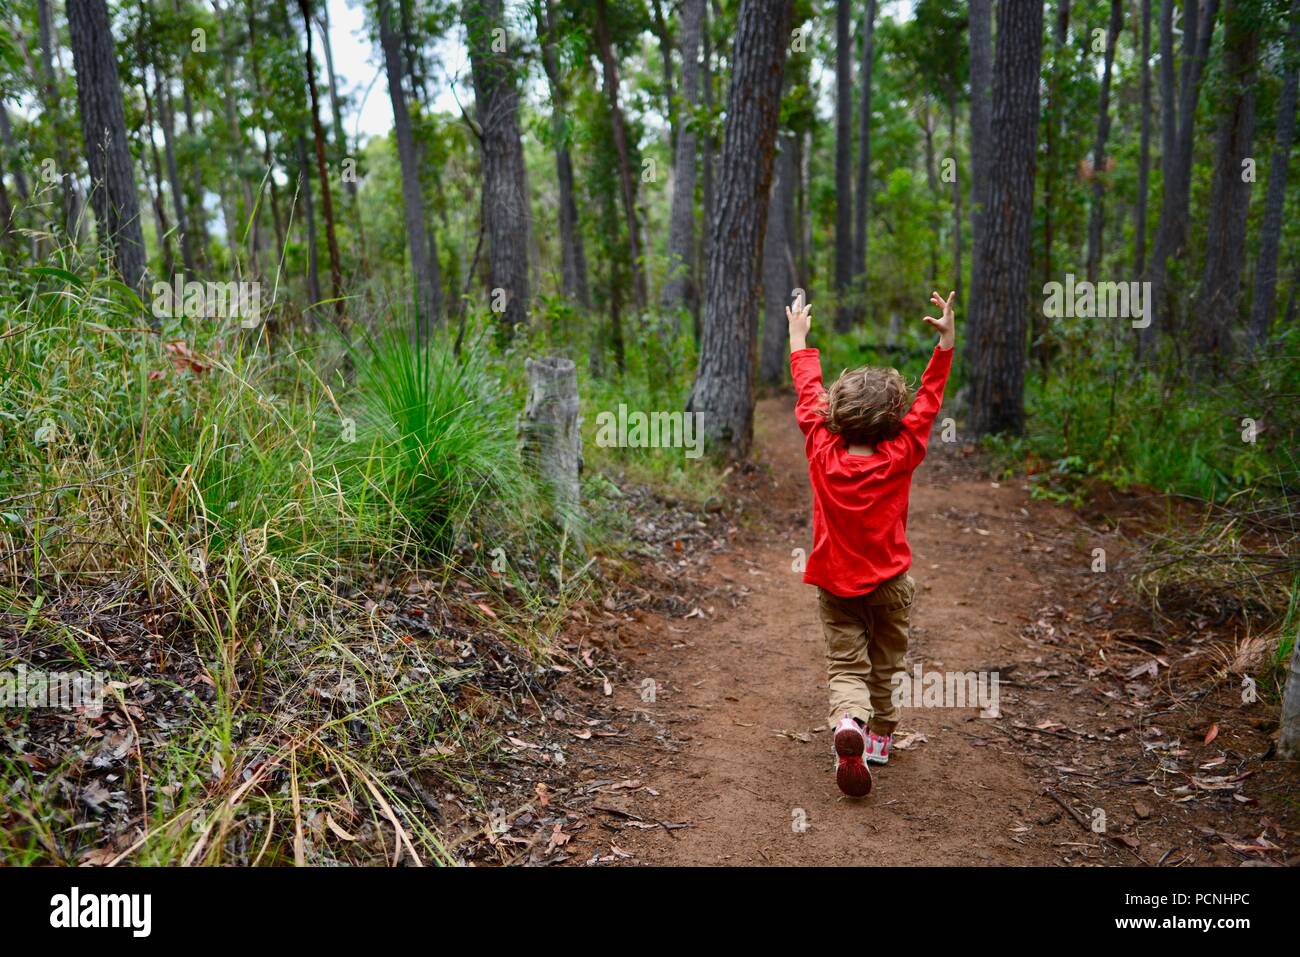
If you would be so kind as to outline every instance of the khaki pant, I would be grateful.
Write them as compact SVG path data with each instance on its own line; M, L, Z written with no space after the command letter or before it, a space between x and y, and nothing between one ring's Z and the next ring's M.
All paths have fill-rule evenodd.
M819 613L826 639L830 708L829 723L833 727L844 714L857 718L879 735L892 734L900 718L892 699L892 676L904 669L915 584L910 575L904 573L884 582L868 594L851 598L840 597L819 588Z

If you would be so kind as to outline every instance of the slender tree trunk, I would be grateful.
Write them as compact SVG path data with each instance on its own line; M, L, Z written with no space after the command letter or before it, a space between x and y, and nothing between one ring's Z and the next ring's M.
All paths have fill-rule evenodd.
M176 220L184 269L191 277L197 272L193 249L193 237L190 231L185 206L185 193L180 179L174 140L174 118L168 77L155 63L154 68L156 99L158 107L158 119L162 129L166 162L167 178Z
M312 0L298 0L303 22L305 37L305 61L310 113L315 145L316 162L321 192L321 205L330 262L331 284L336 321L342 322L344 308L341 260L336 234L323 128L321 123L312 44L311 14Z
M939 192L939 184L936 163L934 140L935 124L929 94L922 94L922 115L925 144L925 157L927 188L930 196L937 197ZM939 249L939 213L935 206L929 215L929 234L927 238L929 258L929 271L927 279L927 286L937 282Z
M1106 42L1099 105L1096 137L1093 150L1092 201L1089 218L1087 257L1087 277L1090 282L1096 282L1101 257L1104 222L1104 204L1106 176L1106 147L1110 126L1109 103L1113 64L1118 37L1123 21L1122 0L1111 0L1110 13Z
M1135 227L1135 271L1139 275L1144 274L1146 263L1146 239L1149 190L1150 152L1152 109L1150 55L1151 0L1141 0L1141 76L1140 83L1141 121L1138 192Z
M154 178L154 186L150 196L155 221L157 245L163 260L163 275L170 278L175 273L175 262L170 231L163 198L164 191L162 165L155 137L155 122L153 106L153 98L150 92L147 74L142 71L142 89L145 105L146 137L148 151L152 160L152 167ZM146 190L148 190L148 171L146 170Z
M850 0L836 0L835 155L835 228L834 251L835 287L837 301L833 328L840 333L850 330L856 311L849 302L854 274L852 164L852 44L850 26Z
M492 30L505 27L501 0L464 0L463 15L469 36L469 49L476 99L476 111L481 133L481 153L488 256L488 284L494 298L501 294L505 299L502 319L508 331L528 322L529 301L529 250L531 242L530 210L526 186L522 145L518 122L519 99L514 68L509 51L494 51Z
M651 0L654 32L658 42L662 71L662 93L664 108L664 116L669 125L670 139L669 148L675 156L680 117L674 106L674 92L672 58L673 45L671 32L664 14L661 0Z
M1216 137L1215 162L1209 202L1209 220L1206 232L1206 262L1196 306L1190 345L1192 355L1209 358L1215 368L1233 351L1233 328L1236 322L1245 256L1247 216L1249 208L1251 184L1243 180L1243 160L1253 155L1256 67L1261 20L1258 0L1227 0L1225 7L1224 74L1225 96Z
M408 251L415 288L419 335L424 339L441 312L440 293L436 261L432 257L425 228L425 210L413 131L402 82L404 71L399 36L392 28L389 0L379 0L380 37L394 119L394 131L402 174L402 192Z
M322 300L319 279L317 232L311 184L311 174L305 137L300 133L296 140L299 165L299 193L303 199L307 234L308 268L308 299L313 306Z
M38 24L43 80L44 107L55 120L56 129L61 129L63 122L62 104L54 64L54 34L49 0L37 0ZM60 173L64 190L63 204L64 226L69 235L76 241L80 241L83 202L80 195L77 178L74 172L72 158L66 138L59 134L56 146Z
M963 302L963 253L962 226L963 222L961 176L954 174L952 186L953 219L952 226L954 289L958 303ZM957 90L954 86L949 92L948 109L950 148L955 163L959 147L957 133L958 113Z
M1279 251L1287 182L1287 169L1296 127L1297 102L1300 89L1300 3L1293 6L1284 57L1289 64L1278 104L1276 138L1270 165L1264 212L1262 221L1249 327L1249 341L1253 352L1267 339L1275 311Z
M638 312L644 312L648 301L636 207L636 187L631 165L625 122L619 99L619 78L608 25L607 0L595 0L596 41L602 65L605 92L609 105L618 162L623 204L629 240L629 256L635 302Z
M698 267L695 272L695 276L705 276L710 255L715 211L715 168L717 145L713 132L714 108L713 53L708 10L706 6L702 34L702 100L708 123L702 142L701 173L701 194L703 221L699 245ZM697 295L692 311L694 340L699 344L702 333L702 295Z
M1150 270L1150 306L1155 316L1139 334L1139 350L1146 359L1153 357L1157 330L1171 331L1175 319L1174 294L1167 280L1169 262L1183 255L1189 224L1192 149L1196 107L1220 0L1208 0L1202 15L1199 0L1185 0L1183 23L1183 57L1179 89L1174 91L1172 0L1165 0L1161 18L1161 89L1164 143L1167 153L1163 161L1164 178L1162 200Z
M1043 205L1044 283L1054 281L1054 207L1057 193L1056 174L1060 159L1056 145L1062 123L1060 100L1061 63L1068 35L1071 11L1071 0L1057 0L1053 45L1053 56L1046 109L1046 139L1043 159L1044 167L1044 186ZM1031 340L1037 345L1041 343L1040 315L1035 314L1032 318Z
M760 380L767 385L780 385L785 377L787 348L785 311L795 283L792 245L794 185L799 173L795 162L794 137L785 137L777 156L763 250L764 320L760 362Z
M706 287L700 360L687 411L700 413L703 432L729 456L747 456L752 440L756 325L762 306L761 252L764 238L789 32L793 16L793 0L743 0L736 19L732 78L728 95L716 213Z
M967 312L970 317L967 338L973 339L975 332L974 324L983 311L977 308L975 297L979 289L978 274L981 267L981 225L985 202L984 193L988 184L988 154L992 147L991 109L993 48L992 41L992 0L969 0L969 49L970 103L969 108L971 185L970 189L972 234L971 289Z
M981 264L973 288L970 357L971 427L978 434L1024 431L1025 338L1028 327L1030 256L1039 106L1039 75L1042 47L1043 6L1040 0L998 0L997 16L998 30L993 93L991 157L998 157L988 167L987 214L976 252Z
M142 292L145 263L144 243L116 60L116 52L105 0L79 0L68 5L68 20L78 91L78 103L91 183L91 201L101 246L112 251L115 265L125 284Z
M559 192L559 220L563 291L566 297L586 309L590 308L586 256L576 202L573 167L570 150L565 91L556 50L556 26L553 0L542 0L544 21L542 28L542 59L548 81L552 104L551 124Z
M861 94L858 113L858 134L859 150L855 185L854 268L856 292L866 301L868 265L868 226L870 211L870 150L872 83L874 52L874 23L876 15L877 0L866 0L861 29L863 51L860 71L861 79Z
M698 137L693 115L699 96L699 69L697 61L705 12L705 0L684 0L682 8L682 75L681 82L683 119L678 122L674 166L674 184L670 216L667 272L660 303L665 311L674 312L685 307L694 308L695 294L692 266L695 260L695 192Z
M328 1L319 5L319 18L318 25L327 72L328 89L337 150L340 162L349 156L348 141L344 125L333 56L328 9ZM367 260L365 231L358 198L358 183L355 175L344 178L344 187L348 195L348 200L363 262Z

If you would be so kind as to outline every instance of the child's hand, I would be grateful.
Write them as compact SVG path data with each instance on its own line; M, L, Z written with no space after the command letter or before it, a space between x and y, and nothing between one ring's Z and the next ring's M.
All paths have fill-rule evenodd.
M791 352L797 351L806 348L806 337L811 325L811 305L804 302L802 293L795 298L793 306L785 308L788 322Z
M954 348L955 336L955 320L953 310L953 303L955 299L955 291L950 293L946 301L936 290L932 294L930 302L942 310L942 319L937 319L926 315L923 319L940 333L939 348L946 351Z

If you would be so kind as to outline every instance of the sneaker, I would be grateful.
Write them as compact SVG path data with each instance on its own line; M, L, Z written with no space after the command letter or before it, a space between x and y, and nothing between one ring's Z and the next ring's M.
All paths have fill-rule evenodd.
M836 726L834 736L834 748L838 759L836 775L837 785L844 794L851 797L863 797L870 792L872 785L871 773L861 758L867 746L867 739L861 726L849 715L844 715Z
M889 755L892 745L892 734L883 736L869 731L866 736L866 741L864 759L868 762L883 765L888 763Z

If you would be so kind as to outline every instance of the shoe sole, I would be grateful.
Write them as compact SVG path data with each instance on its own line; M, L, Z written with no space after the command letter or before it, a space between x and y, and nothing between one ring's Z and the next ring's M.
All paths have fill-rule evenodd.
M865 797L872 789L872 779L870 771L862 759L865 743L860 733L845 729L835 734L834 745L838 760L836 776L837 785L845 795L856 798Z

